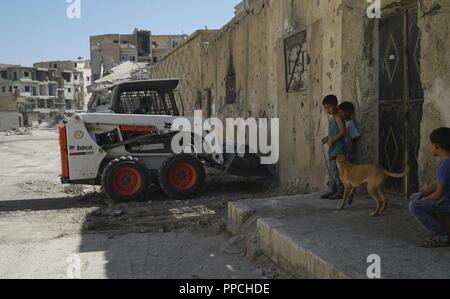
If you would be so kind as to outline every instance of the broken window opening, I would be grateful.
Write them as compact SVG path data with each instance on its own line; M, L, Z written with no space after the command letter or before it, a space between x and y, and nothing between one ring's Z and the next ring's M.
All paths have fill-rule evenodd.
M306 38L307 36L306 31L303 31L285 39L285 49L286 71L286 80L287 92L294 92L303 90L307 89L308 85L308 67L309 61L307 49Z
M45 100L41 99L38 99L38 105L37 103L38 109L43 109L47 108L45 106Z
M226 104L234 104L236 101L237 96L236 91L236 74L233 72L228 75L226 79Z

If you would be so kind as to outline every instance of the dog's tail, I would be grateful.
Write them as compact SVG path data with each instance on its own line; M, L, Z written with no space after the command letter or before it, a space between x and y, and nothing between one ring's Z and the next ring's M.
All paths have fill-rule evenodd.
M393 178L402 178L406 176L410 173L411 169L411 167L406 163L405 162L404 171L403 173L395 173L385 170L384 172L385 176Z

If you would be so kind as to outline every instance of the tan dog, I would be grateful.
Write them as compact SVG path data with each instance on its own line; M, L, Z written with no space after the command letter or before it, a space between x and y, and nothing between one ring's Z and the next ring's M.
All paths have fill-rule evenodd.
M393 173L383 169L375 165L354 165L347 161L347 158L343 155L342 155L337 158L337 163L340 173L340 177L345 189L344 197L341 203L339 204L338 209L344 209L347 205L352 204L354 195L356 188L365 183L367 183L368 192L372 196L376 203L376 211L370 216L377 216L386 211L389 202L383 191L383 184L388 177L397 178L404 178L410 171L410 166L405 164L405 169L403 173Z

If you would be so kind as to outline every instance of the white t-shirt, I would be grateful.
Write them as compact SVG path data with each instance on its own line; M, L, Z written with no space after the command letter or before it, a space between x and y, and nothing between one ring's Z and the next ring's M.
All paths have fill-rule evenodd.
M346 121L346 138L345 140L346 152L350 154L353 154L353 140L357 138L361 137L361 135L353 120L349 120L351 121Z

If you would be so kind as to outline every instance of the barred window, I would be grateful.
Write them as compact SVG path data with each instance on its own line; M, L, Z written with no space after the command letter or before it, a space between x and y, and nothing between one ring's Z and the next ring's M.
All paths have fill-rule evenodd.
M226 79L226 104L234 104L236 101L237 96L236 89L236 75L234 72L229 74L228 75Z
M124 92L121 94L120 103L122 110L123 114L155 115L175 115L174 107L173 107L170 95L166 93L162 92L152 91L148 91L134 91Z
M309 62L306 40L307 35L306 31L302 31L286 39L285 40L286 77L287 82L287 91L292 92L307 89L308 85L308 75L307 70Z

